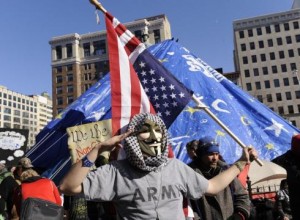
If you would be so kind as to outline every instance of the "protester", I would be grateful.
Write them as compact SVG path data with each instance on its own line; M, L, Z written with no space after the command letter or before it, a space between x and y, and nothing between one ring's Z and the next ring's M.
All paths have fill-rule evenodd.
M182 162L175 158L168 158L168 136L166 127L160 117L147 113L142 113L134 116L129 124L127 133L115 136L97 145L80 161L74 164L71 169L62 180L60 187L61 191L66 194L77 194L83 192L88 200L94 200L113 201L116 206L116 211L121 219L184 219L183 207L183 196L192 199L198 199L205 194L216 194L225 188L238 174L241 170L249 162L249 154L255 156L255 151L245 148L241 157L234 165L210 180L209 181ZM97 170L89 172L98 155L103 151L112 150L118 146L122 140L125 140L124 147L127 158L123 160L112 161L110 164L99 167Z
M296 220L300 219L300 211L299 207L300 201L300 134L299 134L292 136L291 145L291 149L282 155L274 159L273 158L273 162L285 168L287 172L287 180L289 191L290 202L290 206L292 214L293 219Z
M12 173L8 171L5 165L6 164L0 163L0 206L2 206L5 211L5 212L0 213L5 217L11 219L13 218L14 214L12 211L13 209L13 201L12 199L15 188L19 185L18 184L15 180Z
M20 214L22 202L28 198L37 198L53 202L54 203L61 206L62 205L62 201L58 189L54 183L54 182L49 179L41 177L36 171L30 168L22 172L21 177L20 175L21 184L15 191L13 200L18 214L20 217ZM26 161L30 160L26 157Z
M283 179L280 184L280 190L277 191L276 196L275 215L275 219L278 220L288 220L292 219L291 214L290 203L288 186L287 181L286 179Z
M238 179L234 177L234 179L225 189L221 191L217 194L213 196L209 195L203 195L200 199L195 201L191 201L192 206L194 211L200 216L200 219L213 220L225 220L229 218L238 219L244 220L249 218L250 212L250 201L248 193L243 187ZM204 137L199 140L193 140L186 145L192 145L195 150L195 155L192 162L188 165L192 168L197 172L202 175L208 180L223 172L228 169L228 165L220 159L220 153L219 144L211 137Z

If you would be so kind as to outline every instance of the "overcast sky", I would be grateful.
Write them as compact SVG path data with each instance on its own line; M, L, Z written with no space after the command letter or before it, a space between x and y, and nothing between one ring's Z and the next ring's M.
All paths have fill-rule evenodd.
M100 13L101 24L97 26L94 7L86 0L53 0L49 1L41 0L20 1L0 0L0 7L0 80L0 84L14 91L25 94L39 94L45 91L52 95L51 68L51 52L49 42L52 37L73 33L83 34L105 29L104 18ZM166 15L171 25L172 36L179 39L179 43L184 46L211 66L215 68L222 67L225 73L234 71L233 58L233 21L241 19L290 10L292 6L293 0L182 0L118 0L106 0L101 2L106 9L123 23L129 22L136 19L162 14Z

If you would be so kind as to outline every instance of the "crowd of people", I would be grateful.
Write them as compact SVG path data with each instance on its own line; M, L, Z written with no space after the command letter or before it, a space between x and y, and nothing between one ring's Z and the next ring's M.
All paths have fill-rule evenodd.
M15 168L11 169L0 163L0 219L22 219L24 201L32 197L42 199L64 207L65 212L64 219L103 219L107 220L132 219L195 219L215 220L230 219L235 220L258 219L250 194L237 176L258 156L256 150L251 147L245 147L240 158L234 163L230 165L226 163L220 154L220 146L212 137L204 137L190 141L186 146L187 152L191 159L191 163L187 164L171 156L167 129L160 117L149 113L142 113L134 116L130 122L127 131L121 135L117 135L97 145L79 161L75 163L57 186L49 179L41 176L34 168L29 158L21 158ZM287 179L283 181L276 195L272 209L272 218L278 220L300 219L300 211L297 207L300 199L300 135L292 136L291 150L273 161L287 169ZM113 160L108 163L100 156L103 151L112 151L121 148L126 152L126 158L121 160ZM187 215L187 204L191 205L192 215ZM90 170L96 164L97 169Z

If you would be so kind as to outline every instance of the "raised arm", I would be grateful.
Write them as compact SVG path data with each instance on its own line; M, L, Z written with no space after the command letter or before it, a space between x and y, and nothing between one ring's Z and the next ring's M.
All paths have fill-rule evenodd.
M226 170L213 178L209 180L208 191L207 189L207 194L215 195L229 185L238 174L242 171L245 166L245 165L250 163L250 156L252 160L252 158L256 158L257 154L257 153L254 149L249 147L246 147L243 149L243 153L240 159L234 163L231 167Z
M81 185L83 181L89 172L90 171L90 167L85 167L82 162L82 160L80 160L72 166L70 170L62 180L60 185L59 188L61 192L67 195L71 195L80 193L82 190L82 185ZM129 136L131 132L130 131L123 134L115 136L95 146L86 156L89 161L93 163L95 162L99 154L100 154L105 151L111 151L115 149L115 147L120 146L120 142L128 136Z

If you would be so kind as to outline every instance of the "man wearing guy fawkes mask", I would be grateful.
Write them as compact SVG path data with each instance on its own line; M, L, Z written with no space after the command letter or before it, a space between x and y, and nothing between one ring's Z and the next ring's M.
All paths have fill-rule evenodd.
M250 212L250 201L249 196L247 192L242 186L242 185L236 177L225 189L214 196L210 196L206 195L202 197L196 201L191 201L192 207L194 211L200 216L200 219L213 220L225 220L229 219L238 220L244 220L249 218ZM188 143L187 146L192 146L196 154L189 166L202 175L206 178L210 179L219 174L228 168L228 166L225 162L220 154L219 144L211 137L204 137L198 140L194 140Z
M226 187L240 171L239 166L243 166L249 162L249 155L256 153L245 149L241 158L237 161L238 165L229 168L221 175L208 180L199 174L182 162L175 158L168 158L168 133L165 125L159 116L148 113L142 113L134 116L128 126L128 131L123 134L115 136L97 145L80 161L74 164L71 169L65 176L60 185L60 190L67 195L72 195L80 193L84 193L86 200L97 201L112 201L115 205L119 219L130 219L134 220L139 219L143 220L172 219L186 219L183 210L183 198L194 199L198 199L205 194L215 194ZM126 153L126 159L113 161L92 171L90 169L99 155L105 151L111 151L115 149L124 140L124 149Z

